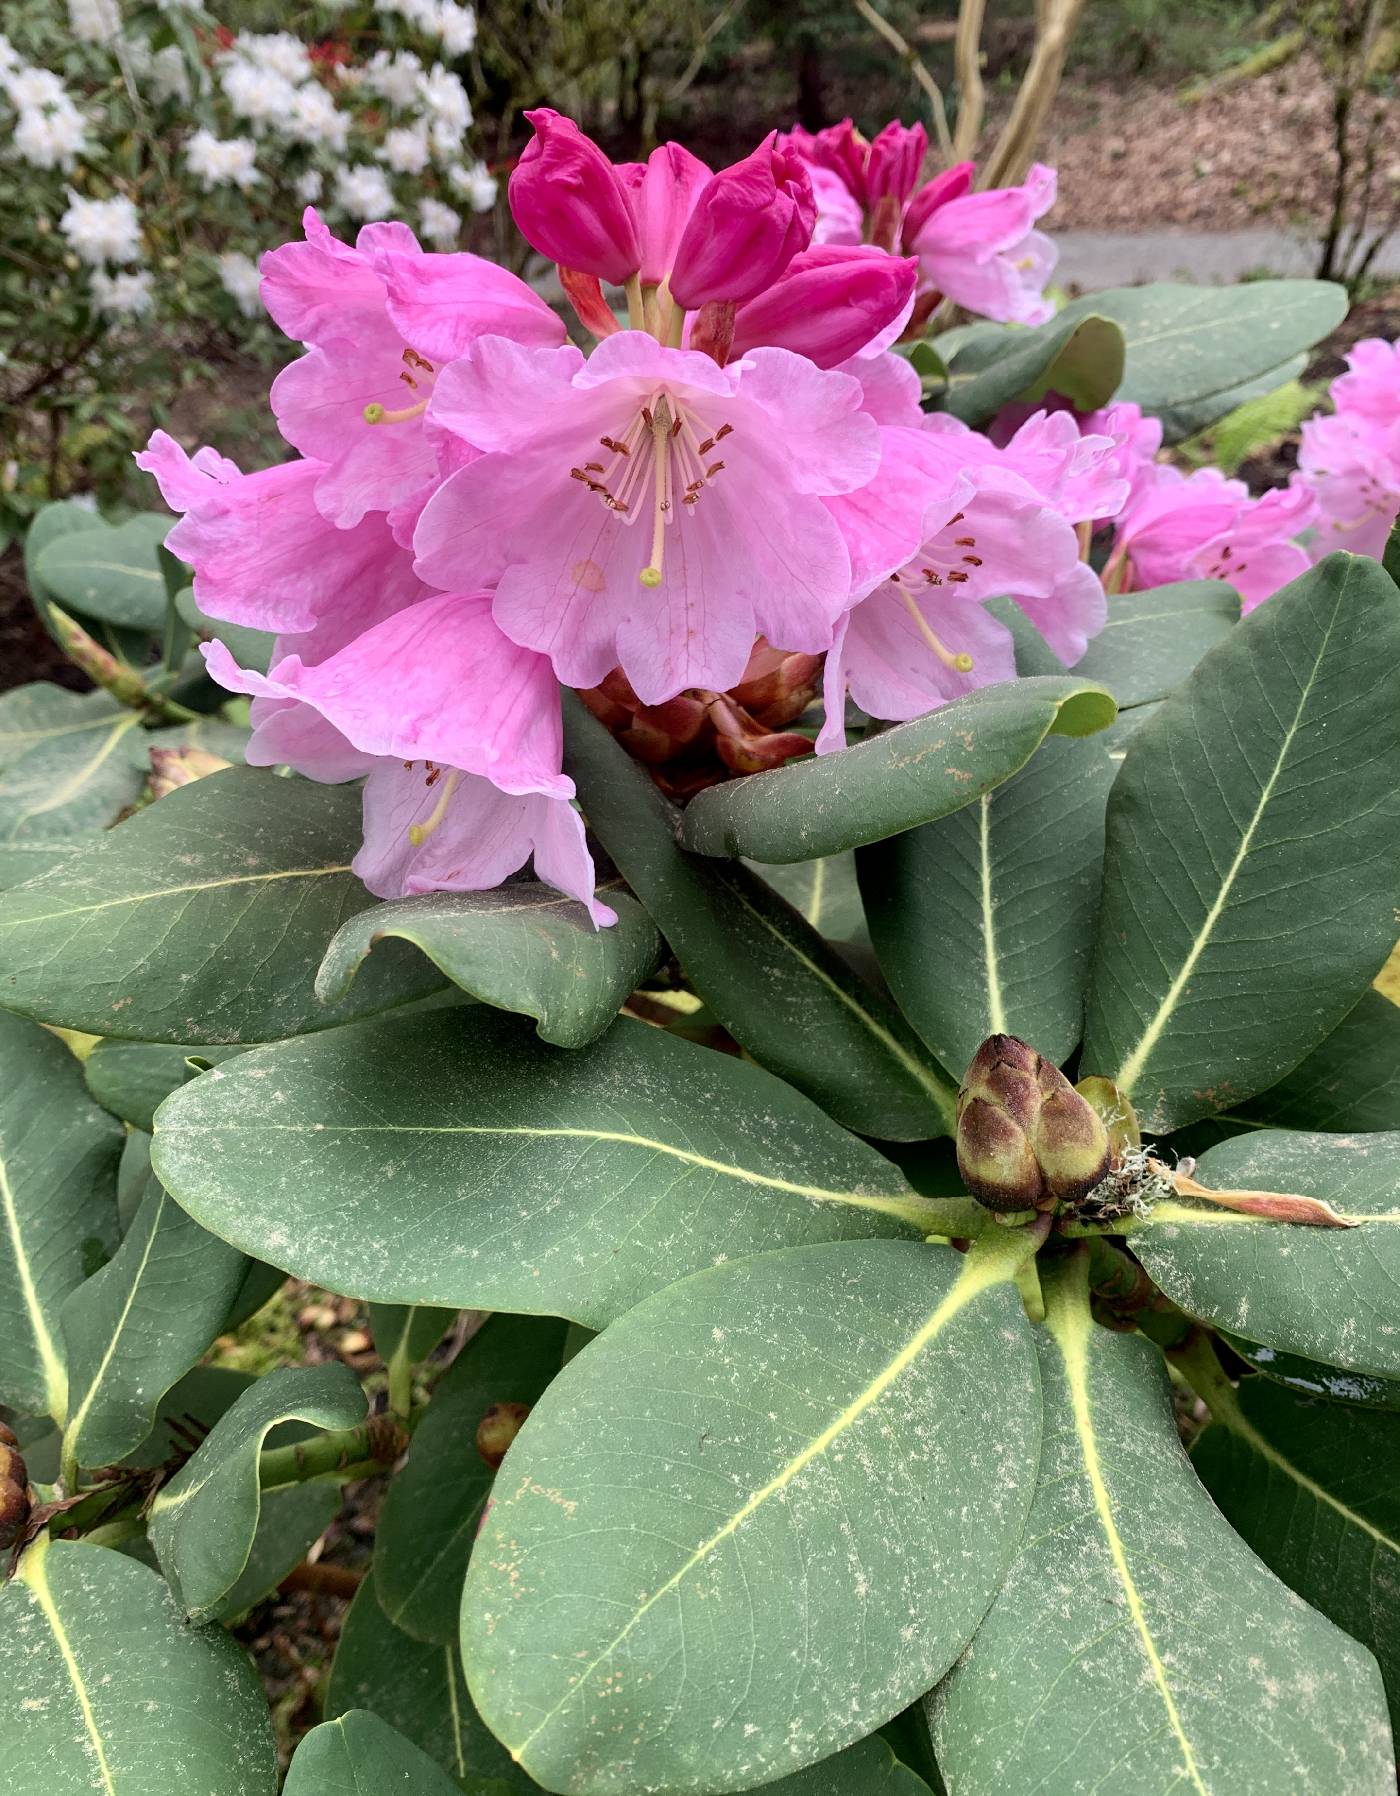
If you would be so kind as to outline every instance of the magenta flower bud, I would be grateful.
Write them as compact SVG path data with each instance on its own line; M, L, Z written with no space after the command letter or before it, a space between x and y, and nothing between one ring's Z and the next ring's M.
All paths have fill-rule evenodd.
M876 136L869 148L865 168L866 206L873 209L883 197L891 197L902 207L916 186L928 148L927 132L921 122L909 128L895 121L885 126ZM964 165L970 179L971 164Z
M864 206L868 198L867 189L867 158L870 146L848 117L837 124L824 128L810 137L804 153L809 160L829 169L841 178L855 198Z
M636 227L624 187L608 157L572 121L547 107L525 113L536 133L509 179L509 202L516 223L531 246L560 265L620 285L638 271L641 255Z
M944 171L919 188L909 201L903 224L903 239L906 245L911 244L924 224L933 213L950 201L962 197L970 190L976 165L969 161L957 164Z
M629 200L636 223L641 256L640 275L644 285L657 285L670 273L679 244L699 193L712 177L709 167L678 143L669 142L656 147L646 163L620 164L616 171Z
M806 357L821 368L835 368L898 326L913 296L917 277L917 260L892 257L870 246L816 245L794 257L778 281L736 311L731 357L764 345L780 346Z
M699 193L677 249L669 284L674 300L688 312L712 301L742 303L753 298L780 277L795 255L809 246L817 214L810 179L797 156L777 149L775 131L749 156L714 175Z

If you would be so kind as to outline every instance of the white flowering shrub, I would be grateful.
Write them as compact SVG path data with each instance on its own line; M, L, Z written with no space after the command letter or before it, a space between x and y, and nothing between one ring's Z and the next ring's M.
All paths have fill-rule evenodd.
M93 488L111 497L126 477L127 453L183 389L209 387L229 348L270 348L257 299L257 257L292 231L304 205L314 202L334 226L396 216L412 221L428 248L456 248L470 215L492 207L496 183L475 151L465 60L475 41L475 12L457 0L407 0L372 6L243 4L207 9L178 0L136 5L103 0L6 0L0 24L0 213L6 220L6 253L0 260L0 419L7 449L0 473L0 525L22 525L37 505L66 491Z

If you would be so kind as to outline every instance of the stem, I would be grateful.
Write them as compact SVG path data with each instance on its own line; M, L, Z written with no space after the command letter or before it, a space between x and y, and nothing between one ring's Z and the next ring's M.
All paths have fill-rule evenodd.
M388 1398L390 1411L396 1418L407 1423L412 1407L414 1365L405 1351L409 1332L406 1329L387 1365L388 1381Z
M154 691L139 671L124 665L105 649L73 618L59 607L51 604L49 610L60 645L69 659L91 678L94 684L109 692L125 706L165 722L177 723L197 721L199 714Z
M951 165L955 159L952 139L949 132L943 96L937 84L910 44L888 20L875 10L868 0L851 0L855 10L896 52L929 100L938 147L945 165Z
M951 156L951 161L962 161L973 157L980 133L984 111L984 90L980 69L980 46L985 0L961 0L954 46L954 65L958 89L958 104Z
M265 1490L324 1479L346 1483L389 1470L406 1447L417 1416L410 1416L406 1423L389 1414L381 1414L352 1429L328 1432L310 1440L262 1452L259 1462L259 1486Z
M1011 114L980 177L979 186L987 190L1019 180L1029 165L1033 148L1058 89L1069 44L1085 0L1049 0L1041 12L1035 46Z
M1181 1346L1169 1350L1168 1358L1185 1376L1196 1393L1206 1404L1214 1420L1238 1432L1247 1426L1235 1387L1221 1365L1209 1333L1197 1327Z
M628 324L630 329L641 330L646 329L645 316L645 303L639 273L635 273L626 279L625 288L628 310Z

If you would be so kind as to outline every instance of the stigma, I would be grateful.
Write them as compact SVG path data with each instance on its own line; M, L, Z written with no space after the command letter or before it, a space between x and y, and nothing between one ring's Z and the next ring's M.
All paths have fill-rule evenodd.
M694 508L705 488L724 470L724 460L712 458L719 442L733 431L727 422L702 440L692 420L676 399L663 390L638 409L620 436L604 435L598 439L607 460L592 460L570 469L571 477L585 485L607 510L629 527L645 514L651 521L650 558L638 576L643 588L658 588L663 581L666 531L685 508Z

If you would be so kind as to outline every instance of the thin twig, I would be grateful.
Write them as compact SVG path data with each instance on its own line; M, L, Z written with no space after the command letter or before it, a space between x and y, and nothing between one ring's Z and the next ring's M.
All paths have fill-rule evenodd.
M747 0L731 0L715 15L705 29L685 69L663 96L663 104L670 106L680 99L698 77L713 39L741 12Z
M986 0L961 0L954 43L954 65L958 87L958 105L950 161L969 160L975 153L984 114L984 92L980 62L980 41Z
M1058 89L1068 49L1085 0L1045 0L1038 8L1038 28L1034 49L1010 116L983 171L979 185L987 189L1018 181L1028 168L1037 139Z
M855 10L897 53L929 100L939 152L947 166L955 159L941 90L913 48L891 23L880 14L868 0L851 0Z

